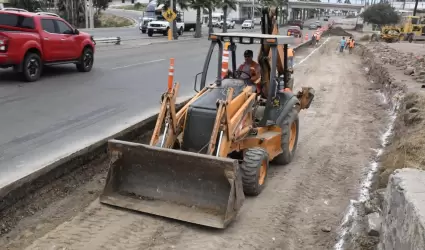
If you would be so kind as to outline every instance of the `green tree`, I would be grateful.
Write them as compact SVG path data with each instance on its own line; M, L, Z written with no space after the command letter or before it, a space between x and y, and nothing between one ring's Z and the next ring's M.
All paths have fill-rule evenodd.
M236 10L237 0L221 0L219 4L223 11L223 25L222 30L223 28L223 33L227 33L227 17L229 9ZM252 18L253 20L253 17Z
M202 16L201 16L204 9L207 5L208 1L204 0L188 0L187 4L188 4L189 7L195 10L196 10L196 25L194 38L198 38L202 37L202 31L201 20Z
M201 21L202 15L204 8L208 8L211 4L210 3L214 0L177 0L172 3L176 3L179 7L183 11L188 9L189 8L196 10L196 25L194 38L198 38L202 37L202 28ZM164 10L165 10L170 7L169 6L169 1L167 0L159 0L158 2L158 6L162 4L164 4ZM177 33L176 28L174 28L174 32L177 36ZM176 8L174 8L174 11L176 11ZM175 26L175 21L173 23Z
M390 4L386 3L380 3L372 5L368 8L361 14L360 15L364 20L367 23L374 24L380 27L384 25L395 24L396 24L400 21L400 17L395 10Z
M57 3L58 14L70 23L76 27L80 27L85 21L85 8L86 0L58 0ZM97 19L101 13L102 10L106 10L108 8L109 0L93 0L94 18Z
M17 8L19 8L27 10L31 12L35 12L39 9L41 9L41 5L39 1L35 0L11 0L8 5L9 6Z

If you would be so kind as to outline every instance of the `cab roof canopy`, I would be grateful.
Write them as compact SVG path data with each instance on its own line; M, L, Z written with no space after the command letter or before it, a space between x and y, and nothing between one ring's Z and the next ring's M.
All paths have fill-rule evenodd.
M226 42L234 42L246 44L259 44L263 43L268 44L295 44L295 38L291 36L267 34L245 33L212 33L209 38L214 38Z

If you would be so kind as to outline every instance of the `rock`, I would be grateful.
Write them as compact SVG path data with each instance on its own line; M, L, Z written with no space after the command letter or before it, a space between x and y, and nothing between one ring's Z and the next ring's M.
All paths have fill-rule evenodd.
M419 109L418 108L414 108L414 107L410 109L409 112L411 113L415 113L419 112Z
M408 67L404 70L404 74L407 75L412 75L414 72L414 68L412 67Z
M331 231L331 227L329 226L325 226L320 229L324 232L330 232Z
M381 218L379 214L380 213L375 212L367 215L367 232L369 236L378 236L380 235L381 227Z
M375 211L374 205L372 204L370 200L367 200L364 205L365 213L368 214L374 213Z

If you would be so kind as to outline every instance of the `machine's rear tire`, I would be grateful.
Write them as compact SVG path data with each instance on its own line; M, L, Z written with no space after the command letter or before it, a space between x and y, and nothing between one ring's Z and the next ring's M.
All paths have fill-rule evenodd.
M299 129L299 119L297 109L292 109L294 110L290 111L284 119L281 125L282 132L281 139L281 145L283 152L279 155L274 158L272 162L281 165L285 165L291 162L295 154L297 148Z
M256 196L260 194L266 185L269 165L268 153L263 148L258 147L247 149L244 153L243 162L241 165L242 178L243 188L245 195L250 196Z

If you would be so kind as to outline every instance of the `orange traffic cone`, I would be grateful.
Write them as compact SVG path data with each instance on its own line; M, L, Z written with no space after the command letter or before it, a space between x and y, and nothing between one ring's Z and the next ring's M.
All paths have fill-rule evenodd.
M228 46L231 44L227 42L224 45L222 59L222 72L221 77L223 80L225 76L226 77L228 73L229 55Z
M309 40L308 35L307 33L305 36L305 41L308 41Z

